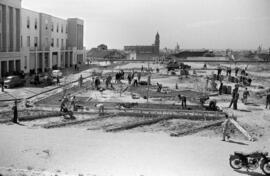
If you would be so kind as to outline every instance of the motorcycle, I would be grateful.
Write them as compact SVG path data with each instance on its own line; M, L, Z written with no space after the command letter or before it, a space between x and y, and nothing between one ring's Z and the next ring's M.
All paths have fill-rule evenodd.
M259 166L265 175L270 175L270 157L268 157L268 152L264 152L256 151L251 153L234 152L234 154L229 156L231 157L229 159L230 165L233 169L238 170L242 168L246 168L248 170L254 170L258 168Z

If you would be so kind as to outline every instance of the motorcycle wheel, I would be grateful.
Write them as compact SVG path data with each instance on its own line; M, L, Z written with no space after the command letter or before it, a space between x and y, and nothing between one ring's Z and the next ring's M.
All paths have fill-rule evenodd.
M233 169L238 170L242 168L242 159L241 161L240 157L236 156L231 156L230 159L230 165Z
M270 175L270 160L265 162L264 162L261 168L265 175Z

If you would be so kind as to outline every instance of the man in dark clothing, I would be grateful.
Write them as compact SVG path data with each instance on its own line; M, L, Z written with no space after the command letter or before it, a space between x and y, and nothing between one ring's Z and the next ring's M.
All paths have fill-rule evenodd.
M18 123L18 115L17 104L17 100L14 101L14 106L12 107L13 113L14 114L13 121L14 123Z
M231 76L231 71L232 71L230 66L228 69L228 75Z
M246 104L247 104L247 100L248 96L250 96L249 92L246 87L245 90L243 93L243 103Z
M237 92L235 95L235 97L233 103L233 109L236 110L237 110L237 105L239 97L239 93Z
M113 90L113 86L111 82L112 78L112 76L110 74L107 78L105 84L106 82L106 87L108 90L109 84Z
M186 97L185 96L181 96L180 93L178 96L179 100L183 101L181 102L182 108L186 108Z
M4 92L4 78L1 79L1 84L2 92Z
M57 76L56 78L57 82L57 86L61 85L60 84L60 79L58 75Z
M157 92L161 92L162 88L162 84L157 83L158 89L157 87Z
M68 99L66 95L62 100L60 106L60 112L66 112L67 108L66 109L66 104L68 101Z
M270 93L268 91L266 98L266 110L268 107L268 105L270 105ZM269 106L269 107L270 107L270 106Z
M223 86L223 82L221 80L219 90L219 95L223 94L222 93Z
M236 95L238 92L238 87L236 84L235 87L232 93L232 97L229 107L230 108L234 102L234 100L236 96ZM239 96L239 95L238 94L238 96Z
M237 66L235 69L235 76L239 75L238 74L239 68Z
M98 77L95 79L95 86L98 91L100 85L100 81Z
M220 66L218 69L218 76L217 74L218 80L220 80L220 77L222 70Z
M216 111L217 110L216 101L217 100L211 100L209 103L209 109L212 111Z

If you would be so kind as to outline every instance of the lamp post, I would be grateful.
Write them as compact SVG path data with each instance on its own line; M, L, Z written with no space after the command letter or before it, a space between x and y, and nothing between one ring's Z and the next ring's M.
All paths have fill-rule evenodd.
M35 43L35 72L37 75L37 59L38 61L37 56L37 43Z

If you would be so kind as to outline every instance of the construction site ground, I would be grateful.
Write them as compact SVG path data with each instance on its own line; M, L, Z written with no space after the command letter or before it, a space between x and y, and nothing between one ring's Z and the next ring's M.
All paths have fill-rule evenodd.
M220 175L229 176L251 174L244 171L235 172L230 168L228 160L230 154L236 151L270 150L269 144L270 130L270 110L265 109L265 96L261 96L270 86L270 66L254 64L248 66L248 73L253 78L252 86L248 87L250 94L247 106L239 100L238 111L228 107L232 95L217 95L217 91L205 91L206 77L216 73L215 69L203 70L203 63L188 63L195 71L190 71L190 76L179 76L179 71L174 75L168 74L164 65L152 63L148 65L153 69L151 76L151 85L149 89L149 100L144 98L147 94L148 86L131 87L125 79L121 84L113 84L115 89L102 91L94 90L91 78L84 81L84 86L80 89L76 83L68 88L68 93L77 97L78 103L85 109L75 113L76 120L71 120L60 115L21 121L19 126L11 123L0 124L0 137L2 141L0 145L0 167L0 173L6 175L130 175L143 176L152 175L184 175L213 176ZM183 110L177 97L178 93L188 97L187 105L190 111L195 110L206 111L199 105L198 96L210 95L210 99L216 99L221 110L235 116L240 125L244 127L256 141L250 143L235 127L231 126L231 140L227 142L221 142L222 130L221 125L215 125L203 128L215 122L220 122L222 118L208 120L202 119L193 119L173 118L157 121L148 125L138 125L142 122L148 122L157 118L163 118L163 115L140 116L118 115L117 113L134 108L160 111L164 109L163 113ZM23 111L23 116L31 116L42 113L59 111L60 102L63 95L62 88L30 100L35 103L37 110ZM140 70L142 65L147 69L147 63L133 63L125 64L121 63L113 68L106 67L102 71L103 75L111 74L121 69L128 70ZM105 116L99 116L94 105L102 101L107 111ZM121 103L139 103L133 107L126 109L117 109ZM115 132L108 132L116 128L130 125L135 124L133 128L129 128ZM101 69L92 68L85 71L83 76L89 76L93 71L100 72ZM161 93L157 93L156 82L163 84L164 89ZM9 111L1 114L1 119L13 117ZM227 82L226 76L223 83L233 87L234 83ZM207 68L215 68L219 65L210 63ZM145 71L141 80L147 81L147 75ZM169 136L176 133L183 134L178 137ZM132 99L133 94L138 95L139 99ZM240 87L240 95L242 98L243 87ZM253 175L259 175L262 173L256 171ZM160 69L160 73L156 73L156 68ZM78 123L68 123L75 121L81 121ZM6 112L10 106L5 106ZM191 131L197 128L201 130ZM105 87L104 82L101 87ZM222 66L231 66L223 64ZM205 105L209 104L208 100Z

